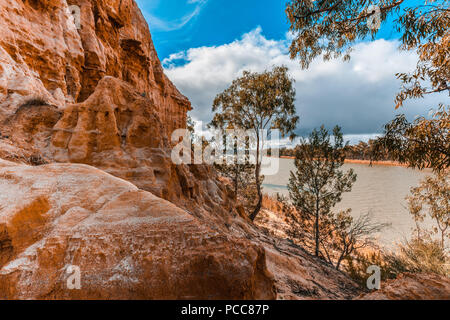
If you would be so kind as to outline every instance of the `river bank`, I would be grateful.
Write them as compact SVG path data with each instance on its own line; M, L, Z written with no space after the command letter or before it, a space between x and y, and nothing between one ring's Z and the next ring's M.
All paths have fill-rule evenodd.
M345 159L345 163L354 164L362 164L373 165L388 166L392 166L407 167L407 165L396 161L389 161L391 160L383 161L375 161L356 159ZM293 156L281 156L278 158L283 159L290 159L294 160L296 158Z

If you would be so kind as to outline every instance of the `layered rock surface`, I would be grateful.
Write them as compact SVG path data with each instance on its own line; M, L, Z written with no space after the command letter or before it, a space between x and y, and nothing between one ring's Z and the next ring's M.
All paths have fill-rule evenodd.
M351 298L359 291L354 283L299 249L265 235L247 221L243 212L237 208L230 186L207 165L175 165L172 161L170 135L174 129L185 127L186 113L190 105L165 76L153 46L147 25L134 1L56 0L9 1L0 3L0 30L4 35L0 41L0 157L2 162L0 166L0 298L187 298ZM69 265L78 265L82 272L82 290L69 291L66 287L66 272ZM71 4L79 6L81 28L77 29L68 9ZM309 269L320 277L307 276ZM326 275L331 272L336 275L329 280Z
M0 44L0 138L7 147L2 151L4 159L25 161L29 163L70 162L90 164L132 182L139 187L166 199L194 210L206 206L217 211L225 204L217 205L219 188L206 167L174 166L171 160L171 133L175 130L186 126L186 112L191 108L189 102L165 76L154 48L147 24L133 0L112 1L79 0L75 1L51 0L16 1L8 0L0 4L0 29L2 36ZM80 27L76 25L68 6L78 6L80 13Z
M11 115L24 103L34 98L38 98L61 107L67 103L82 102L93 93L99 81L105 76L111 76L129 83L141 94L154 102L155 111L165 126L165 133L170 134L174 129L185 127L186 111L190 109L190 103L175 87L164 74L155 50L147 24L136 4L133 0L111 0L107 1L89 0L5 0L0 3L0 87L0 121L6 117ZM76 5L79 9L79 25L69 9ZM78 10L72 10L77 16Z
M20 165L0 160L0 202L2 207L0 217L0 298L13 299L49 299L53 298L118 299L275 299L274 282L266 267L265 253L261 246L210 229L190 214L148 192L140 190L132 184L86 165L56 164L34 167ZM67 287L68 271L69 266L79 266L81 273L81 290L71 290Z

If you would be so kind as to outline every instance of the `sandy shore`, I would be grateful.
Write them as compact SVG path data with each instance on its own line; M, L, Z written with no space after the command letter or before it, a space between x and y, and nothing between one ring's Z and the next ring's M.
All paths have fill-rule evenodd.
M396 166L407 167L407 165L394 161L374 161L373 160L372 165L391 166ZM346 163L361 164L365 164L370 165L372 161L368 160L350 159L346 159L345 162ZM295 157L293 156L281 156L278 158L287 159L295 159Z

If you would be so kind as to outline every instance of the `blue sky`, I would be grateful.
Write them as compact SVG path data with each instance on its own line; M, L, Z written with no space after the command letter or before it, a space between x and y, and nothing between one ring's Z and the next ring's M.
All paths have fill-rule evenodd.
M239 38L245 33L250 31L259 26L263 28L265 36L272 39L280 39L284 37L289 27L284 11L285 7L284 1L272 0L208 0L204 1L200 0L195 1L181 0L139 0L137 1L149 24L153 39L159 56L162 60L173 53L195 47L219 45L231 42Z
M420 115L425 115L440 102L448 102L448 97L436 95L422 100L409 101L404 108L396 112L393 106L394 97L401 85L395 78L395 73L413 71L417 58L414 52L399 52L396 33L389 22L382 25L375 41L362 41L355 48L351 61L347 63L337 60L327 62L317 59L308 70L301 70L297 61L289 59L287 52L290 41L288 33L289 26L285 13L286 1L268 0L136 0L149 24L155 46L168 76L175 84L192 102L194 109L191 114L194 119L205 123L211 120L211 106L215 95L221 92L244 70L261 71L280 64L287 65L296 83L297 96L296 107L301 119L297 133L305 133L323 124L330 128L337 124L342 126L344 133L356 135L353 139L360 137L365 140L372 134L379 133L383 125L394 117L397 112L405 113L411 119Z
M149 24L152 35L159 57L163 60L173 53L195 47L220 45L231 42L239 38L244 34L260 26L264 32L265 38L278 40L284 38L289 29L288 21L285 13L286 1L280 0L158 0L137 0L138 4L143 12ZM390 39L395 38L396 34L389 23L384 24L376 38Z

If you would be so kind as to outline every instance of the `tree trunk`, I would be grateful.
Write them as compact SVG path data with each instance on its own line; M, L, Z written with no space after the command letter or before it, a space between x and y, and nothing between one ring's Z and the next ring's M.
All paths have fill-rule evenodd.
M234 184L234 195L235 199L237 199L238 187L238 182L239 184L238 177L238 172L236 169L235 173Z
M255 177L255 181L257 190L258 198L258 202L254 210L250 216L249 217L251 221L254 221L261 209L263 196L262 195L260 181L260 169L261 165L259 157L260 157L260 153L259 136L257 132L257 145L256 156Z
M340 268L341 262L342 264L343 256L341 255L338 260L336 266L336 270L339 270Z
M251 221L254 221L260 211L262 206L262 202L263 196L261 191L260 180L259 182L260 166L258 159L257 161L255 173L255 180L257 191L258 198L258 202L254 210L250 216L249 217Z
M317 210L315 217L315 256L319 256L319 213Z

